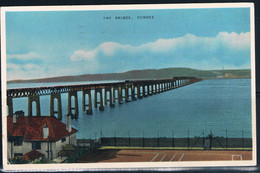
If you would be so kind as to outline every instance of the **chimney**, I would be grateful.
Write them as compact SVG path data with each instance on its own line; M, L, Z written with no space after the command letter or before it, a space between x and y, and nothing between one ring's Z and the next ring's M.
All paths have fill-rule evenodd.
M71 132L72 129L71 124L71 114L67 114L66 117L66 130L69 132Z
M49 134L49 129L46 123L43 127L43 138L48 138Z

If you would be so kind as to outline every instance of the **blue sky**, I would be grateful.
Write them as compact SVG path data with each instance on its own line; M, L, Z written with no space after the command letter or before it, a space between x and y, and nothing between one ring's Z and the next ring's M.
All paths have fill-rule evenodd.
M56 76L122 72L139 69L156 69L174 67L186 67L200 69L204 70L209 69L238 69L250 68L250 8L220 8L218 9L185 9L151 10L129 10L99 11L70 11L6 12L7 80L40 78ZM130 16L129 20L116 20L115 16ZM137 16L153 16L153 19L137 19ZM104 17L111 17L111 19L104 19Z

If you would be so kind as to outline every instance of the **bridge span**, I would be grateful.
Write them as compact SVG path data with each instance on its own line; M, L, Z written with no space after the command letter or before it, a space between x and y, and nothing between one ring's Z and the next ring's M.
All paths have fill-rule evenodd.
M78 119L78 91L82 91L82 108L87 114L92 115L92 93L94 93L94 107L99 109L100 111L104 111L104 105L107 105L109 102L110 107L114 107L116 101L120 104L122 104L124 100L126 102L134 101L138 99L174 89L197 82L201 81L202 79L194 77L174 77L170 79L141 80L126 80L123 82L103 83L93 84L68 85L60 86L40 87L30 88L8 89L7 92L7 96L8 116L13 116L13 99L21 97L28 97L28 116L32 116L32 103L35 102L36 104L36 116L41 116L40 103L40 96L45 95L50 95L50 116L55 116L57 113L58 119L62 120L61 93L68 93L67 114L71 114L74 118ZM54 110L55 98L57 101L57 110ZM73 96L75 98L72 100Z

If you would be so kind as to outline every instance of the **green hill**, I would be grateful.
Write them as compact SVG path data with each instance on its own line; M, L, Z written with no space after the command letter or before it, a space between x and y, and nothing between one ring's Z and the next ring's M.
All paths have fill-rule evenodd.
M89 81L93 81L112 80L116 80L151 79L159 79L177 77L197 77L205 79L226 78L250 78L251 76L251 70L249 69L224 70L199 70L188 68L166 68L162 69L157 69L135 70L122 73L117 73L95 74L91 74L72 76L64 76L48 78L41 79L23 80L18 80L8 81L8 83L25 83L46 82L68 82Z

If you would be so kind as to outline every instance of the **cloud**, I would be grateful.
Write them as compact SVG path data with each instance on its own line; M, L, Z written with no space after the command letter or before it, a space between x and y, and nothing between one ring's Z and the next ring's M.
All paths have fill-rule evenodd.
M39 53L33 52L31 50L31 52L24 54L7 54L7 60L13 59L26 60L30 60L41 59L44 57L38 54Z
M41 78L46 77L46 69L35 64L28 64L22 65L11 63L7 63L7 80L22 79L28 79Z
M231 49L238 50L246 50L250 49L250 34L249 32L245 33L242 33L238 34L234 32L230 33L230 34L226 32L222 32L218 34L216 38L216 42L218 42L222 43Z
M123 45L118 43L112 42L106 42L101 44L98 47L92 50L88 51L83 50L79 50L75 51L73 55L72 55L70 59L73 61L82 60L86 60L90 61L95 60L98 56L102 56L111 57L115 55L117 51L129 51L134 49L135 48L129 45Z
M148 42L137 46L125 44L121 44L116 42L105 42L99 45L95 48L91 50L81 50L75 51L71 58L72 61L85 60L89 60L99 62L104 70L112 72L117 72L124 71L126 69L160 68L181 66L195 68L207 69L216 68L222 68L223 66L233 68L245 67L250 68L250 42L250 32L242 33L236 33L220 32L214 37L202 37L190 34L187 34L181 37L168 39L160 38L152 42Z
M75 51L73 55L71 56L71 60L90 60L95 59L97 51L98 50L94 50L86 52L87 51L81 50L77 50L79 51Z
M26 54L12 54L7 55L7 72L8 80L17 79L29 79L46 77L70 75L122 72L130 70L143 69L155 69L173 67L184 67L200 69L222 69L222 67L235 69L236 68L250 68L250 33L234 33L220 32L214 37L203 37L190 34L175 38L159 38L152 42L145 42L139 45L122 44L117 42L104 42L92 49L88 50L80 49L73 52L71 56L67 59L57 57L56 59L53 57L47 60L44 56L32 51ZM44 61L33 61L40 59Z
M40 70L41 69L39 65L33 64L26 64L22 67L26 70Z
M7 69L12 70L16 70L20 69L20 65L15 64L11 63L7 63Z

